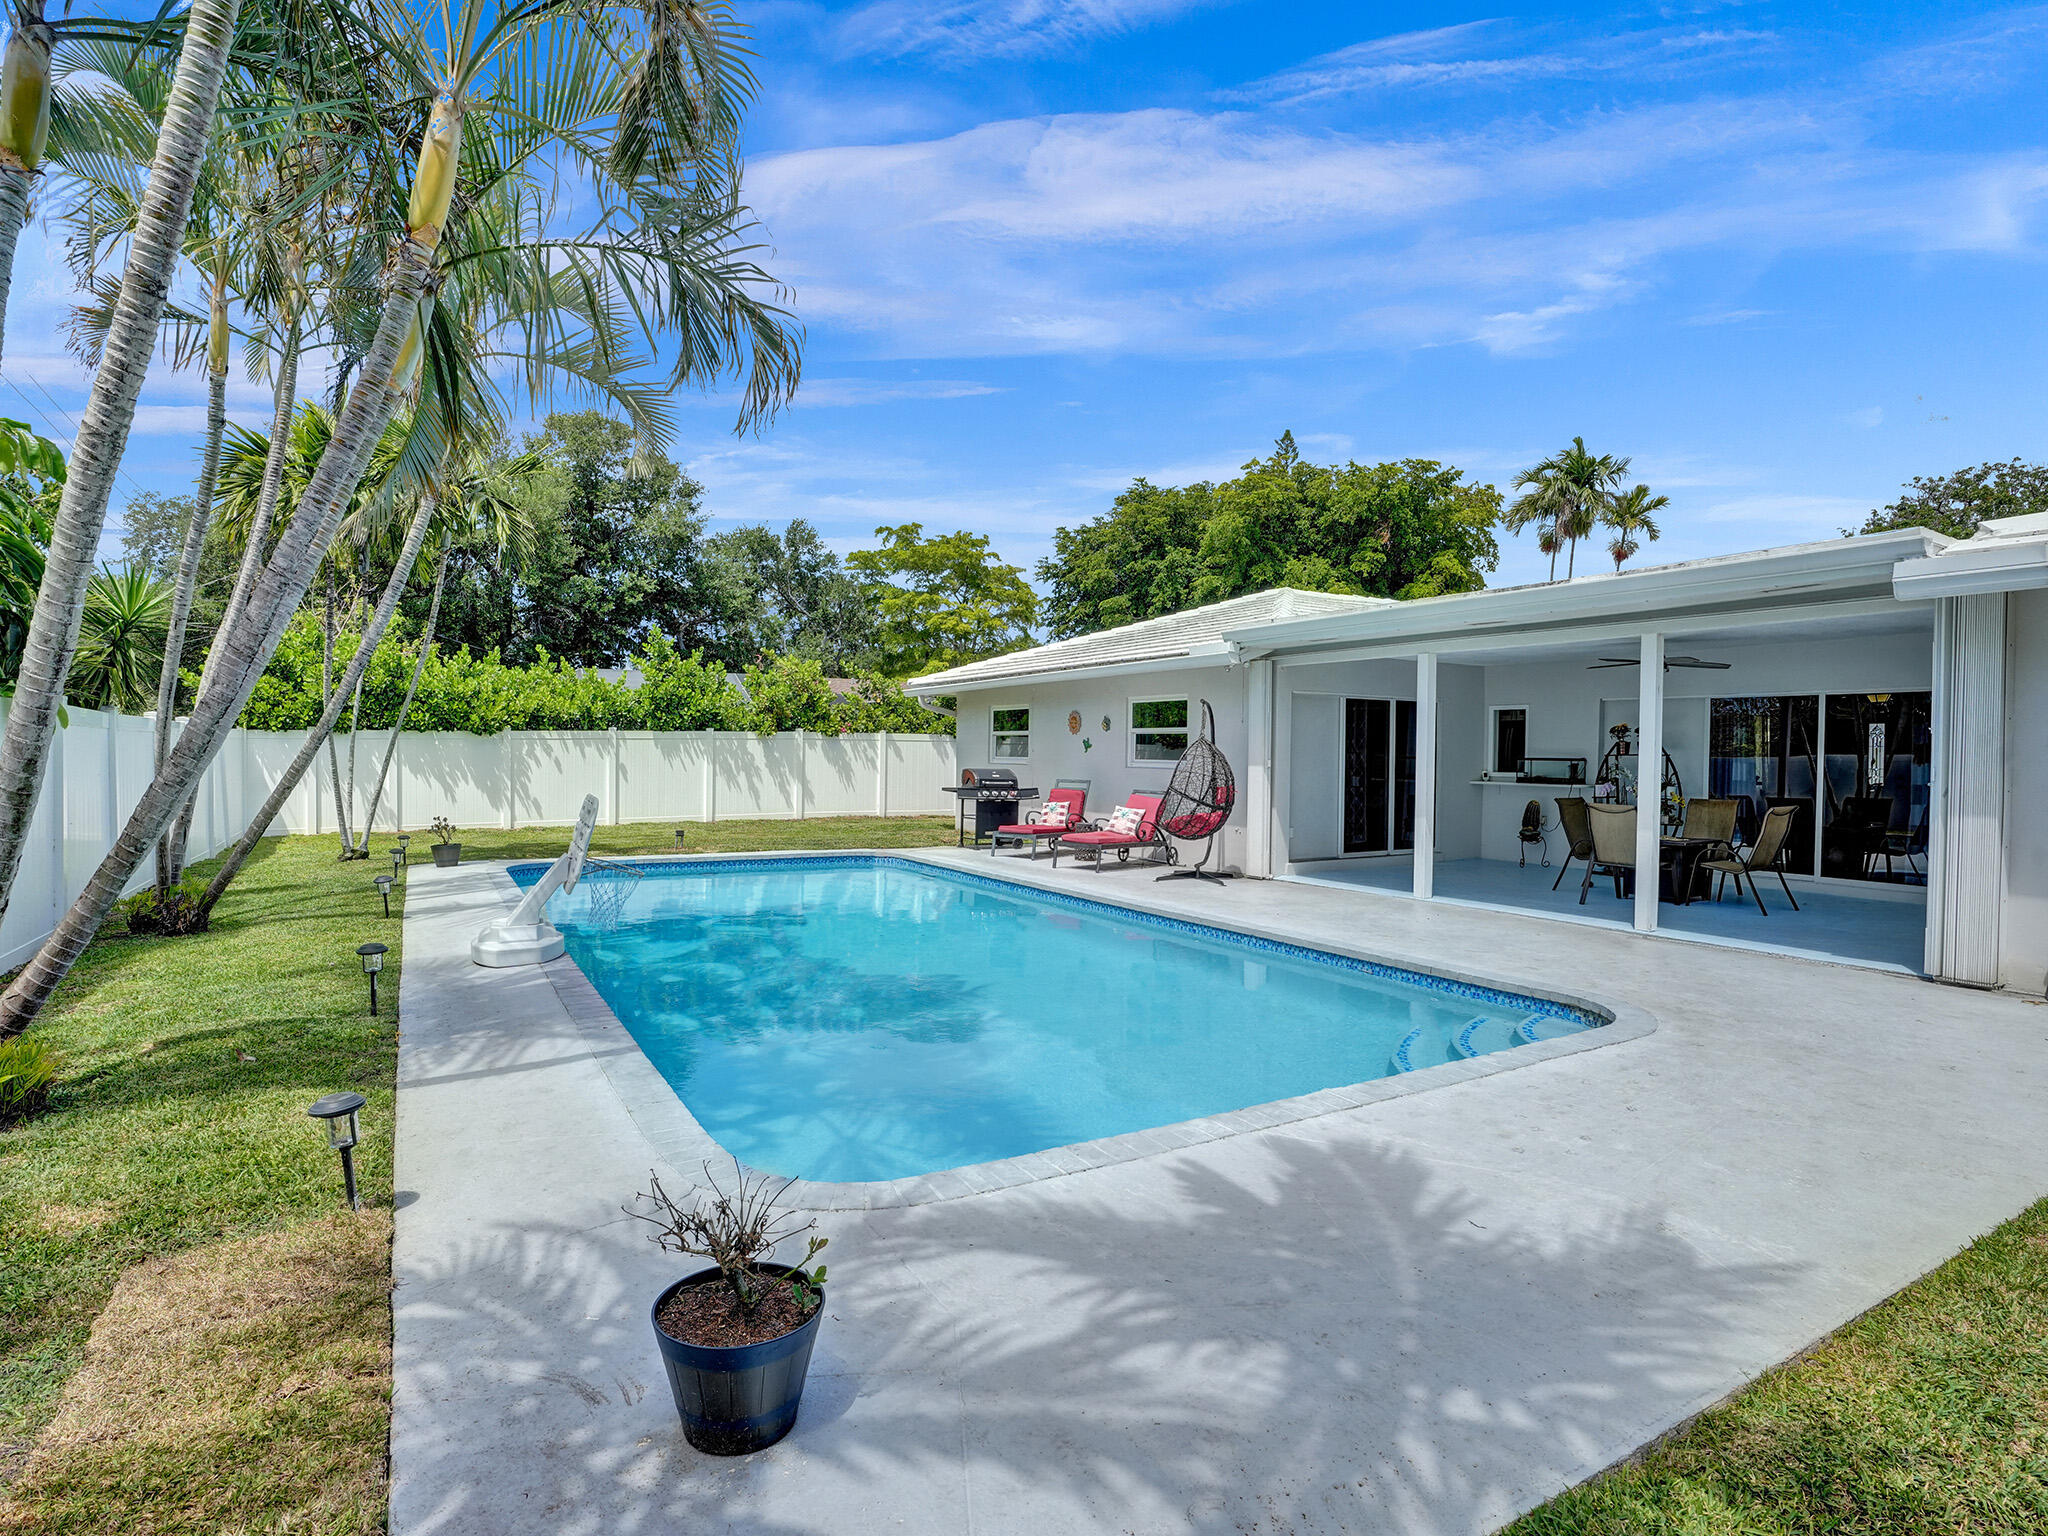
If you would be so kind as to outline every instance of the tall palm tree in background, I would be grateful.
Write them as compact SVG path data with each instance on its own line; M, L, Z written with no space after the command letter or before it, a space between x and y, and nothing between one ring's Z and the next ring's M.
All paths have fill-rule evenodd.
M228 64L239 0L193 0L112 318L72 452L11 706L0 739L0 917L4 914L47 763L109 500L152 354Z
M507 330L523 339L531 389L549 357L583 347L594 370L626 365L595 316L671 350L670 386L742 376L742 425L774 410L796 387L800 338L752 255L738 191L737 128L753 83L729 9L711 0L516 0L485 16L471 3L441 11L437 32L407 14L374 13L391 24L378 61L410 91L367 105L349 146L371 165L348 208L371 225L403 205L403 231L384 266L381 300L326 453L248 594L239 623L216 634L208 661L221 669L109 852L51 936L0 996L0 1039L25 1029L92 938L135 869L211 763L301 600L377 442L406 392L398 365L409 332L418 327L424 357L415 462L440 463L452 418L441 408L466 371L436 349L432 298L454 278L505 294ZM219 80L193 61L224 60L235 0L196 0L128 266L167 279L176 249L160 230L157 203L174 198L181 229ZM0 748L0 887L12 883L76 623L64 581L52 605L47 576L22 670L35 702L18 699ZM68 571L81 529L97 535L135 399L125 377L145 362L162 304L150 311L141 353L126 284L73 463L50 572ZM487 224L468 242L463 212L506 181L532 188L566 177L577 182L584 229L507 247ZM411 160L411 182L386 171ZM206 112L190 110L202 83Z
M1652 493L1647 485L1638 483L1629 490L1612 495L1601 513L1601 523L1616 533L1609 546L1616 572L1620 572L1623 563L1637 552L1642 542L1658 540L1661 533L1652 515L1669 506L1669 496Z
M1555 555L1559 547L1566 548L1568 559L1567 580L1574 574L1576 544L1594 533L1612 490L1628 472L1630 460L1588 452L1581 436L1573 439L1571 445L1517 475L1514 486L1523 493L1507 508L1502 521L1511 533L1535 523L1548 541L1551 580L1555 580Z

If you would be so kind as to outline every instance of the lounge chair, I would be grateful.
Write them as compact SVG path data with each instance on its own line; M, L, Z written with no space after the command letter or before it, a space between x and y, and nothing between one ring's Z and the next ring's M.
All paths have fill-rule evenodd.
M997 826L991 836L991 856L1004 839L1029 844L1031 858L1035 861L1040 839L1051 842L1068 832L1084 825L1085 802L1088 785L1087 781L1059 781L1046 797L1040 815L1056 806L1064 807L1064 816L1057 820L1027 821Z
M1799 810L1796 806L1775 806L1766 813L1756 840L1747 849L1723 859L1705 861L1702 867L1722 877L1714 895L1719 901L1729 877L1735 878L1739 896L1744 878L1749 880L1750 893L1764 914L1768 914L1756 885L1756 874L1765 869L1776 874L1794 911L1800 910L1786 879L1783 864L1784 843Z
M1175 855L1158 823L1162 796L1150 794L1131 794L1123 803L1141 813L1137 828L1127 833L1109 831L1104 823L1067 833L1051 842L1055 868L1060 851L1093 851L1099 874L1109 852L1114 851L1119 862L1127 860L1134 849L1156 849L1159 862L1174 863Z
M1567 851L1553 884L1554 891L1560 887L1564 875L1573 859L1590 860L1593 850L1588 804L1583 798L1574 796L1559 796L1555 800L1559 815L1559 825L1567 840Z
M1637 808L1589 804L1586 808L1591 830L1592 852L1586 863L1579 900L1582 906L1595 874L1614 878L1616 899L1623 897L1623 877L1636 871Z

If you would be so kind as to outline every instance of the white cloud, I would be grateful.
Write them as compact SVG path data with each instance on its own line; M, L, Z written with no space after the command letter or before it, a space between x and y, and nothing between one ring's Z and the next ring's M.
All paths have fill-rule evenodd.
M867 406L915 400L946 400L986 396L1005 392L997 386L969 380L888 380L853 378L804 379L795 401L796 407L844 407Z
M925 55L960 62L1043 54L1063 50L1102 36L1128 32L1165 21L1219 0L951 0L873 0L850 13L836 28L837 44L848 54L895 57Z
M1873 429L1882 424L1885 414L1882 406L1875 405L1845 413L1842 419L1848 424L1865 430Z

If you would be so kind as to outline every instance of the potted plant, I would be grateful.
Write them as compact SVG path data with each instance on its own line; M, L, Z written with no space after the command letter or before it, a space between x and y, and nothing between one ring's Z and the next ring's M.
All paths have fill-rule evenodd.
M446 817L435 817L431 824L435 839L432 851L435 866L443 868L459 865L463 844L453 839L456 829Z
M774 1203L793 1180L751 1179L739 1168L731 1195L705 1170L709 1190L687 1205L672 1200L656 1177L625 1211L655 1228L650 1239L665 1251L712 1260L710 1266L686 1275L659 1292L649 1315L687 1441L698 1450L715 1455L740 1455L773 1445L788 1433L796 1419L810 1358L821 1320L826 1266L812 1262L829 1241ZM768 1256L782 1241L809 1234L804 1259L797 1265L770 1262Z

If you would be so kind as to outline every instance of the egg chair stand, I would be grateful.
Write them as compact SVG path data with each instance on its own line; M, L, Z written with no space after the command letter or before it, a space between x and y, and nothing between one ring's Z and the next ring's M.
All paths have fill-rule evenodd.
M1202 701L1202 729L1178 760L1163 797L1158 822L1164 832L1184 841L1204 840L1202 855L1193 865L1156 877L1160 880L1188 878L1218 883L1235 875L1206 867L1213 852L1215 836L1222 830L1234 808L1236 789L1233 771L1214 741L1213 713L1206 699Z

